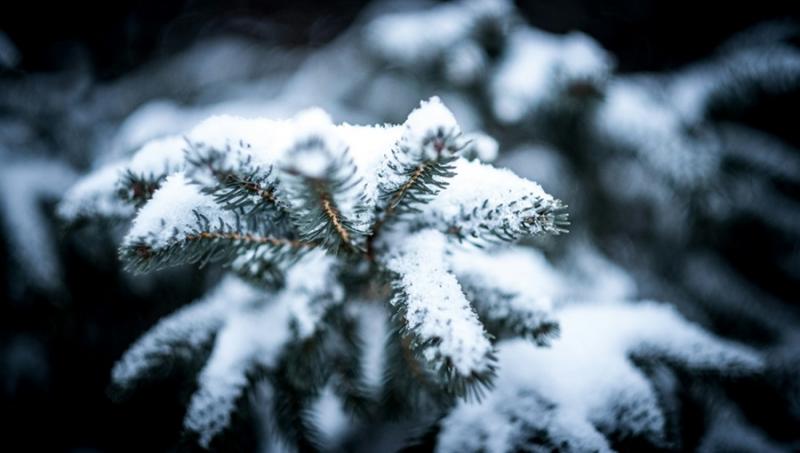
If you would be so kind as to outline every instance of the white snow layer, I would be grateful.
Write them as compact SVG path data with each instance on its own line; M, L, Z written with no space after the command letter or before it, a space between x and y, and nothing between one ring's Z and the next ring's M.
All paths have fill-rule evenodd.
M288 341L307 337L314 334L322 317L329 308L343 301L343 290L335 280L333 269L334 259L320 251L314 251L303 256L287 273L286 286L279 292L271 296L270 300L247 304L231 304L231 299L241 296L230 295L226 301L224 320L219 330L212 353L198 378L198 390L192 397L184 422L185 427L199 434L201 445L208 446L212 439L229 425L231 414L244 389L248 385L247 374L257 366L268 369L274 366L277 359Z
M290 325L290 306L287 299L268 301L230 313L217 336L212 353L198 378L198 389L192 397L184 421L184 427L199 434L199 444L207 448L212 439L229 425L231 414L247 383L247 374L256 364L267 368L273 366L286 342L291 338Z
M462 402L445 418L437 449L441 452L475 451L502 452L510 451L527 436L543 428L553 440L563 439L575 451L610 451L604 435L614 432L646 436L656 443L663 438L665 417L652 386L645 376L632 362L632 358L664 361L697 371L712 371L724 374L751 373L763 367L761 357L747 348L716 338L680 317L672 307L649 302L634 304L624 303L571 305L556 313L562 327L562 337L549 348L538 348L520 339L499 343L499 375L493 391L480 403Z
M549 313L552 308L552 299L558 292L563 283L558 275L540 253L528 248L516 247L489 253L480 249L454 248L448 259L453 272L464 287L475 288L479 296L472 301L483 318L494 321L516 320L532 330L544 322L552 319ZM495 293L503 297L490 297L489 293Z
M492 347L476 314L465 297L455 276L450 273L444 260L447 239L443 234L433 230L425 230L413 235L397 246L394 255L387 260L386 267L398 276L398 289L405 297L393 300L392 304L404 304L406 328L417 335L419 343L433 341L421 351L424 358L438 368L449 362L461 376L468 377L474 373L482 373L489 370Z
M508 227L515 229L522 227L526 216L520 212L527 208L532 208L537 201L550 205L555 202L552 196L546 193L539 184L520 177L509 170L496 168L479 162L460 159L455 162L455 176L449 179L449 185L432 201L423 206L421 217L425 223L443 230L456 225L465 237L481 238L483 232ZM470 215L475 210L479 210L490 209L496 211L491 220L479 215ZM533 233L540 232L534 229Z
M115 365L112 372L112 380L115 384L125 387L155 368L161 365L161 361L179 354L188 358L206 343L210 342L217 331L224 324L227 313L257 299L260 293L251 286L236 278L228 276L219 283L216 288L203 298L184 307L164 318L134 343Z
M190 182L183 173L176 173L169 176L158 190L153 194L152 199L138 211L131 228L123 241L123 245L129 245L142 241L154 248L165 247L178 236L186 234L197 225L198 220L195 212L202 214L215 226L220 218L227 223L233 223L233 218L231 213L222 209L211 196L200 192L200 187Z
M446 137L459 135L461 130L452 112L441 102L440 98L435 96L426 101L422 101L419 106L410 113L404 124L401 142L409 147L410 151L424 160L435 160L442 154L442 149L437 149L437 141L433 138L439 135Z

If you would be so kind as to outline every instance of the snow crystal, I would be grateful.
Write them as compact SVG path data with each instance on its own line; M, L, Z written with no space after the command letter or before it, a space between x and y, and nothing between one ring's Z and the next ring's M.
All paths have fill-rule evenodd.
M501 452L515 449L513 433L504 427L510 415L522 416L529 427L536 427L542 419L553 420L546 430L577 439L583 439L577 450L610 449L597 433L623 432L629 435L644 435L657 443L662 440L665 420L652 385L630 359L665 360L692 369L728 373L755 372L762 366L762 360L753 351L716 338L684 320L669 306L647 302L638 304L596 304L568 306L556 313L562 327L562 338L549 348L537 348L522 340L511 340L499 344L500 373L494 389L482 403L463 402L445 419L438 449L443 452L458 451L469 440L475 445L484 445L488 451ZM514 411L522 395L534 395L542 401L541 406L523 414Z
M424 346L422 353L426 360L440 366L447 361L451 362L457 372L464 377L488 371L490 366L489 359L492 347L474 311L466 299L456 278L448 271L444 258L446 239L442 234L433 230L424 230L407 239L387 261L387 268L397 274L399 290L406 298L393 301L394 304L403 304L406 328L417 336L420 343L433 340L439 340Z
M191 183L183 173L176 173L169 176L158 190L153 194L152 199L138 211L131 227L122 244L129 245L142 240L147 242L151 246L156 248L166 246L177 234L186 233L196 226L198 221L195 212L204 215L215 226L221 218L225 223L234 224L234 220L231 213L222 209L211 196L201 193L198 186Z

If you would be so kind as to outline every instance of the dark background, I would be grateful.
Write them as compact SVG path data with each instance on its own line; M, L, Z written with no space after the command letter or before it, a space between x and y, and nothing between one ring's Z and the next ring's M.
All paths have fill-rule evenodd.
M129 344L158 319L202 292L202 282L179 277L177 288L167 275L155 282L158 303L125 290L114 261L94 265L62 231L52 231L58 235L68 288L57 296L30 289L12 298L8 278L8 244L0 240L0 342L6 349L5 363L0 363L0 421L3 451L44 449L48 450L159 451L177 444L183 408L174 398L190 391L181 387L179 377L158 383L129 401L112 402L106 390L111 366ZM319 46L349 26L366 2L337 0L321 1L140 1L72 2L23 0L0 2L0 27L22 54L18 67L0 73L4 78L22 78L88 64L95 80L113 80L148 62L177 52L198 39L231 32L290 46ZM558 1L522 1L518 5L532 25L555 32L581 30L593 36L617 58L620 71L652 71L673 69L707 55L734 33L766 20L798 18L799 2L768 1L711 3L693 2L622 0L566 0Z
M153 58L176 51L196 39L219 33L235 32L300 46L322 44L349 25L366 2L359 0L337 0L319 1L295 0L252 1L244 0L212 1L207 0L163 1L66 2L35 1L6 1L0 8L0 29L8 34L22 54L20 70L26 72L54 70L69 64L74 52L85 52L90 59L96 75L100 79L114 78ZM523 0L516 3L532 25L554 32L581 30L592 36L617 57L620 71L663 70L709 55L726 37L751 25L770 20L798 17L800 6L797 2L773 0L745 2L607 0L602 1L580 0L544 1Z

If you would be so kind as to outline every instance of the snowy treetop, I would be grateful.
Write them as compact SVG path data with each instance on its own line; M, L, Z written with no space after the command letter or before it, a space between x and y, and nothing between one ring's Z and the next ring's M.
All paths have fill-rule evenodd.
M143 337L115 368L114 381L123 388L151 370L167 348L181 347L190 355L213 343L211 354L198 379L199 388L191 400L184 425L206 446L228 423L254 372L280 373L295 346L320 343L316 357L334 362L314 365L336 382L352 379L331 368L338 360L358 361L354 351L343 351L338 340L322 345L321 338L351 335L339 330L351 324L354 300L385 302L400 349L408 350L399 366L427 384L428 391L452 397L476 397L490 385L496 369L493 339L519 335L544 345L559 333L547 292L514 278L482 279L482 259L497 263L517 260L513 243L527 236L566 232L564 206L535 183L469 158L497 151L476 149L471 138L481 138L480 148L496 148L496 141L479 134L464 135L453 113L435 96L411 112L404 124L365 126L337 124L322 110L310 109L284 120L219 116L206 120L181 137L161 138L146 144L127 161L103 167L80 182L63 204L62 213L77 205L84 212L119 214L123 205L135 212L119 253L130 269L145 272L186 263L222 263L233 273L214 294L174 314ZM245 302L224 306L217 303L228 294ZM492 248L500 243L512 248L493 256Z

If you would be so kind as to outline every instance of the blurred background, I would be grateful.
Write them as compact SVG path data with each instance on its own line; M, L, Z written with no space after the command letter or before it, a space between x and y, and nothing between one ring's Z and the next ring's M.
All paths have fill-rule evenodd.
M716 428L724 446L726 426L754 433L748 450L799 448L800 402L800 133L797 104L800 99L800 5L777 1L717 4L690 1L580 0L518 2L511 21L553 34L553 43L578 30L590 40L571 55L569 46L530 56L548 80L539 92L518 88L498 75L509 55L504 38L460 34L454 48L421 50L377 38L387 32L376 19L397 11L424 11L436 5L422 2L304 1L189 1L43 2L32 0L0 4L0 344L0 425L9 451L159 451L173 448L179 441L186 377L165 370L166 379L130 400L115 401L107 391L110 369L126 348L158 319L204 292L205 276L179 269L142 278L122 273L114 252L119 227L112 223L84 227L78 214L67 225L55 215L56 206L80 174L130 153L148 139L184 131L214 112L285 117L302 107L319 104L331 112L334 120L372 123L401 120L421 99L440 94L467 131L484 131L499 141L497 162L537 181L569 204L574 228L568 239L589 244L625 271L642 296L672 302L683 314L718 334L762 349L769 357L770 375L743 388L726 389L721 419L689 418L683 434L687 448L707 445ZM687 388L686 413L702 399ZM554 256L570 255L553 244L540 245ZM452 62L446 56L458 54L469 40L465 58Z

